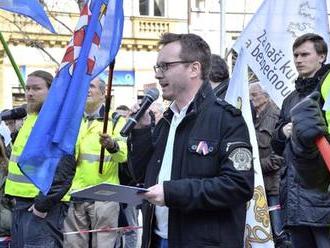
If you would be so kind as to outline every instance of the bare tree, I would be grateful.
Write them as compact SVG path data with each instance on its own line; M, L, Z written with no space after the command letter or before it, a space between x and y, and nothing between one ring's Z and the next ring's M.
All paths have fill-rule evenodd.
M0 15L0 19L1 18L7 21L15 26L20 32L24 37L26 45L32 47L38 48L40 50L52 61L58 66L61 64L46 50L46 49L43 43L39 41L31 39L27 32L24 30L24 26L18 25L15 21L15 19L11 20L2 15ZM66 29L71 33L73 33L73 30L56 16L53 11L51 11L45 0L39 0L40 4L42 4L50 17L56 21L56 22L61 24ZM74 0L77 4L80 10L82 9L84 4L85 4L85 0Z
M48 52L47 52L42 43L42 42L31 39L27 32L23 30L23 28L14 21L7 18L1 15L0 14L0 18L1 18L7 21L15 26L25 38L25 44L26 42L27 46L34 47L39 49L46 54L49 59L59 66L61 64Z
M73 33L73 32L70 27L69 27L63 22L54 15L52 11L51 12L48 6L45 2L44 0L39 0L39 1L45 8L48 13L48 15L52 17L55 21L59 23L63 26L71 33Z

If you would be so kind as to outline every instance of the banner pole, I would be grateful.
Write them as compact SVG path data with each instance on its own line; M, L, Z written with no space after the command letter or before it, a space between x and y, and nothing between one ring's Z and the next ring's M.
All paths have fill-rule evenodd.
M111 95L112 88L113 74L115 64L115 60L113 60L113 61L109 66L108 82L105 103L104 124L103 122L103 133L107 133L108 120L109 116L108 116L110 111L111 103L112 96ZM100 158L99 169L99 173L102 174L103 170L104 156L105 148L101 146Z
M0 39L4 49L13 67L18 78L20 84L24 91L25 91L25 84L20 71L11 53L7 43L4 38L1 32L0 33Z

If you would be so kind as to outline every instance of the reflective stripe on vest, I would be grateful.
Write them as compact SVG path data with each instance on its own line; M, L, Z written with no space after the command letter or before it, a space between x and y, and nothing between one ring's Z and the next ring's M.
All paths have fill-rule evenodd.
M119 136L121 137L117 137L112 140L117 141L121 141L126 143L127 142L127 138L125 137Z
M11 161L15 163L17 163L19 159L19 156L17 156L13 154L11 154L10 158L10 162Z
M99 161L100 155L90 154L80 154L79 156L79 160L84 160L90 163L94 163ZM104 162L108 162L110 161L112 156L110 155L108 155L104 157Z
M31 184L31 181L24 175L18 175L10 173L8 173L7 179L8 179L15 182L22 183L27 183Z

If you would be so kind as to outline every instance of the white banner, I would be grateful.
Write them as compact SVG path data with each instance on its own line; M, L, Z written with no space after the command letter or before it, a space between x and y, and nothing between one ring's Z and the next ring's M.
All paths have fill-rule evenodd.
M5 123L4 121L0 121L0 134L4 139L5 146L8 146L10 144L11 140L11 133L9 129Z
M269 214L261 167L260 165L257 141L251 112L251 108L249 98L248 77L247 56L245 51L241 50L237 59L233 74L229 84L225 100L237 108L241 109L242 113L249 130L250 139L253 149L253 159L255 175L254 195L252 200L248 204L245 231L245 247L252 248L273 248L274 246L271 230L270 219Z
M329 42L329 32L326 0L296 0L292 1L284 0L265 0L235 43L233 47L238 53L242 47L246 54L247 63L259 79L261 83L280 108L284 99L294 88L294 81L298 75L294 65L292 51L292 44L297 37L305 33L316 33L322 36L325 41Z

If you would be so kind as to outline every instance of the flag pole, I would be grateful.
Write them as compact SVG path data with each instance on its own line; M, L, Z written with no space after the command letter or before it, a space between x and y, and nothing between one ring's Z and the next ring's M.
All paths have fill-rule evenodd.
M107 91L105 101L105 108L103 128L103 133L107 133L108 120L109 116L108 116L110 111L111 103L112 96L111 95L112 88L113 74L115 64L115 60L113 60L113 61L109 66L108 83L107 87ZM99 169L99 173L102 174L103 170L104 157L105 147L101 146L100 157Z
M4 49L14 69L20 83L20 84L24 91L25 91L25 84L19 69L10 51L7 43L4 38L2 34L2 32L0 32L0 39Z

